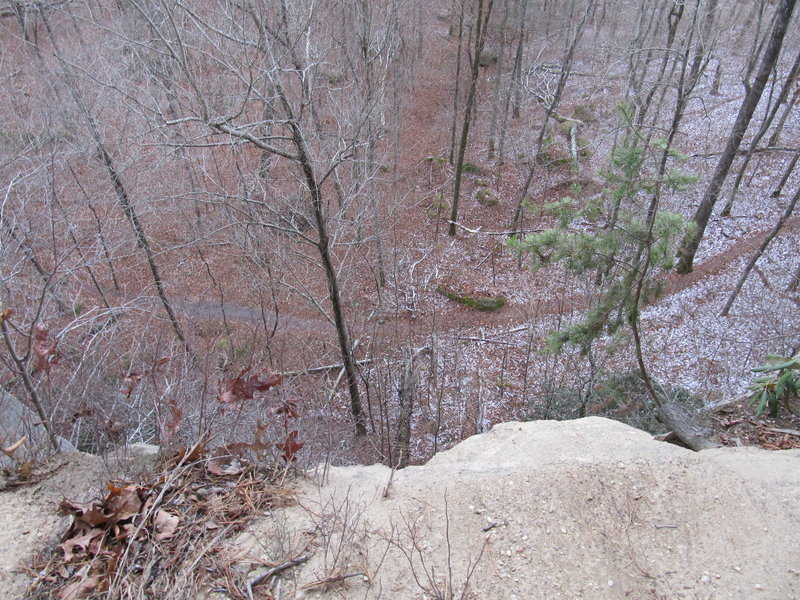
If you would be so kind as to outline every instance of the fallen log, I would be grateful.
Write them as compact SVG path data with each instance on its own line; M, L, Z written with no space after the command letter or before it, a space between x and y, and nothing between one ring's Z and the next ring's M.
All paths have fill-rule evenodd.
M692 450L698 451L713 448L721 447L721 444L711 439L712 429L698 424L692 416L687 413L684 409L675 403L666 401L657 408L657 419L671 431L678 440Z

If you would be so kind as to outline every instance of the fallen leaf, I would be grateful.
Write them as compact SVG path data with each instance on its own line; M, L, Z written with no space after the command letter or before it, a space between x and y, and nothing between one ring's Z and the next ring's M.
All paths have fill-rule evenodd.
M166 460L167 464L173 466L186 464L198 461L202 458L205 452L205 442L199 442L190 448L184 447L179 447L173 452L171 457Z
M105 533L103 529L93 528L86 532L72 537L63 542L60 546L64 553L64 561L69 562L77 556L85 553L89 553L90 547L95 542L99 543Z
M211 474L221 476L228 476L237 475L243 472L247 467L246 462L234 456L222 456L210 459L207 464L207 469Z
M105 513L100 502L95 501L87 505L80 505L64 499L60 504L59 507L62 514L72 514L77 522L85 523L91 527L95 527L106 523L111 519L111 515Z
M105 501L106 511L111 514L111 518L114 522L127 520L139 514L142 508L142 501L139 495L139 488L136 486L127 486L119 488L110 483L108 486L110 492Z
M87 577L88 569L88 565L75 575L81 579L69 584L60 590L58 597L59 600L74 600L78 598L83 594L95 590L102 580L99 576L95 576Z
M155 539L159 541L168 539L174 535L180 521L180 517L169 513L163 510L158 510L154 518L154 524L156 531Z

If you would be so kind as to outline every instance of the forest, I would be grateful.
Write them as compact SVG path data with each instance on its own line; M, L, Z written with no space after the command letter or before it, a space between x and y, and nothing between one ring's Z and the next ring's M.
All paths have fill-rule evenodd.
M463 439L503 421L608 416L659 434L659 407L676 404L690 414L749 393L755 369L771 355L791 357L800 350L800 240L794 211L800 192L800 29L794 0L47 0L10 0L0 7L0 305L2 386L31 410L28 427L46 431L48 443L27 450L45 455L64 440L90 453L137 441L174 447L198 444L290 462L418 464ZM0 431L4 447L18 441Z

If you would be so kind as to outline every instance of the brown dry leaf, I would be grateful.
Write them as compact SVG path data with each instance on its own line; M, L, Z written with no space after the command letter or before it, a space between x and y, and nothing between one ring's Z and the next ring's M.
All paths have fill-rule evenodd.
M205 441L198 443L191 447L181 447L177 448L172 452L170 457L166 459L166 463L172 466L183 465L195 462L201 459L205 452Z
M13 453L27 441L27 436L24 436L16 442L5 448L3 451L7 456L12 457Z
M21 464L18 469L18 474L21 479L29 479L32 475L34 466L32 462L26 461Z
M83 523L91 527L95 527L106 523L111 519L111 515L105 513L100 503L95 501L87 505L82 505L74 503L65 499L60 502L59 508L62 514L72 514L75 518L76 523Z
M60 590L58 596L58 600L75 600L85 593L95 590L101 582L101 577L96 575L89 577L88 572L89 565L87 565L77 573L75 577L80 579L67 585Z
M253 399L255 392L259 391L264 392L281 383L281 376L277 374L273 374L266 377L266 379L261 379L262 374L251 375L247 377L244 376L252 369L248 367L234 377L225 380L222 392L219 397L220 401L227 404L232 404L239 401Z
M176 398L172 398L168 404L170 411L171 417L170 421L166 425L166 436L167 441L172 440L182 421L183 416L183 412L178 406Z
M142 508L142 501L139 495L139 490L138 486L127 486L119 488L109 483L108 486L110 492L105 502L107 510L112 516L111 517L115 522L129 519L139 514Z
M228 476L237 475L243 472L247 467L246 461L233 456L222 456L220 457L215 457L208 461L207 468L208 472L214 475L223 476Z
M297 460L296 454L305 444L301 442L297 442L298 431L293 429L287 436L283 444L275 444L276 447L283 450L282 458L289 463Z
M43 323L37 323L34 328L34 340L32 348L36 358L36 369L40 371L45 371L58 362L57 349L57 341L49 339L49 330Z
M271 409L271 412L276 415L284 415L288 418L299 418L299 413L297 410L297 405L300 400L296 398L294 399L288 399L281 402L275 407Z
M76 556L99 546L99 543L102 539L104 533L103 529L93 528L83 533L83 532L68 539L60 545L64 553L64 562L70 562Z
M129 397L139 383L147 373L146 371L144 372L132 372L123 377L120 392Z
M125 539L129 537L134 533L136 529L136 525L132 523L127 523L123 524L118 524L113 527L112 530L115 540L121 540Z
M4 322L4 321L9 319L14 313L15 311L12 309L8 308L1 311L0 312L0 323Z
M254 431L254 440L253 444L250 444L250 449L257 453L260 453L260 451L268 449L271 445L263 441L263 436L268 427L268 425L262 423L262 422L259 418L256 423L256 428Z
M158 510L154 518L154 524L156 531L155 539L159 541L168 539L174 535L180 521L180 517L169 513L163 510Z

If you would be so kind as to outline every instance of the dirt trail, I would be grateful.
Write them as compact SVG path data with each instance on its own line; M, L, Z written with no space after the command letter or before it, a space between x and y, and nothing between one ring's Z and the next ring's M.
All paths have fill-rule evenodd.
M770 233L771 228L754 232L736 241L729 249L695 266L691 273L684 275L672 272L667 275L664 297L678 293L702 280L719 274L732 263L743 256L750 255ZM270 314L263 316L262 310L228 302L222 303L207 301L180 300L175 303L179 311L199 319L230 319L252 324L262 325L265 321L270 328L274 325L274 317ZM515 312L512 305L497 313L483 313L469 312L469 321L456 317L453 321L460 327L471 325L476 327L513 326L522 324L525 318L523 314ZM540 314L554 314L562 311L579 310L588 307L588 298L582 294L568 296L562 296L541 303L536 310ZM281 323L305 331L330 331L333 325L325 318L306 318L281 315ZM427 335L431 332L430 319L424 317L405 323L405 330L412 334ZM800 217L793 217L787 221L779 235L800 231Z

